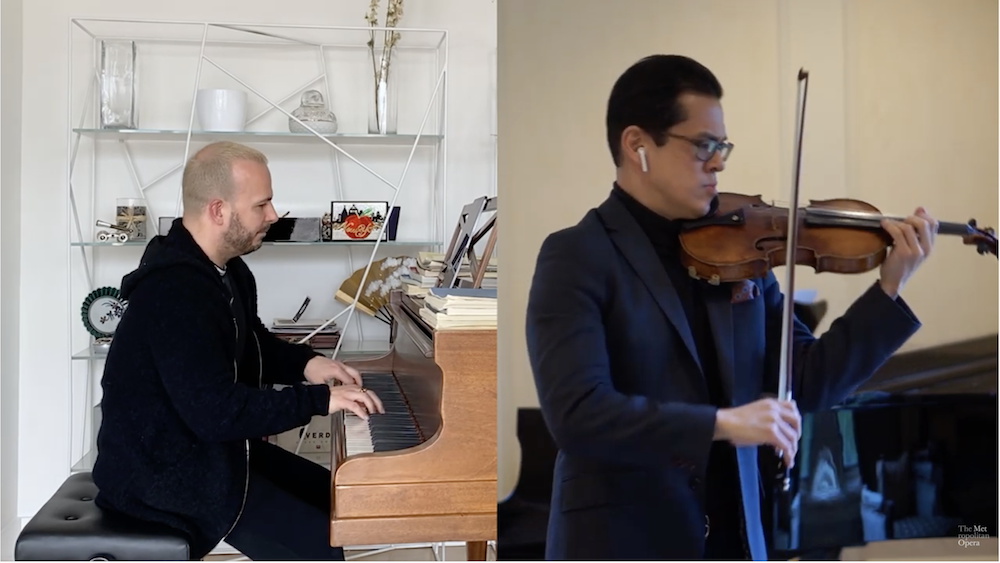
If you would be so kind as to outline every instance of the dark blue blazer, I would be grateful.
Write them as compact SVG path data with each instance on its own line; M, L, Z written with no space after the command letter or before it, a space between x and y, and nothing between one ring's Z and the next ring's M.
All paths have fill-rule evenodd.
M703 557L705 525L703 480L714 430L716 407L709 404L709 393L682 304L651 243L619 200L612 196L574 226L548 235L540 250L529 296L526 323L527 346L542 413L558 447L547 536L546 559L691 559ZM834 407L868 378L921 326L901 298L891 299L874 283L818 340L797 320L794 330L793 392L801 413ZM716 348L722 384L734 407L777 391L781 325L782 294L773 273L754 281L759 291L755 298L738 302L727 291L715 292L706 304ZM757 466L757 447L737 447L742 508L751 559L767 559L760 515L760 494L763 484Z

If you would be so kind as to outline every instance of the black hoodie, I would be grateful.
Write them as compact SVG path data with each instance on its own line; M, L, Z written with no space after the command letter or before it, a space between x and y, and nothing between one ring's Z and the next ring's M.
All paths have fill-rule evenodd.
M304 384L304 367L317 353L307 346L281 341L264 327L257 314L256 285L252 274L241 257L228 261L226 274L240 298L246 329L240 335L231 293L219 272L177 218L167 235L152 238L137 269L123 278L121 292L129 304L113 338L103 377L102 422L97 442L99 452L92 476L100 492L94 500L99 506L180 529L191 537L191 558L200 559L231 531L243 507L248 479L249 441L293 429L308 423L314 415L328 414L329 387ZM292 385L279 391L264 386L276 383Z

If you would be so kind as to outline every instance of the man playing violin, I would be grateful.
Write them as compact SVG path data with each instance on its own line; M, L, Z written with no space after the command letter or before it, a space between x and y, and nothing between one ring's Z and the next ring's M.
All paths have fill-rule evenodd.
M882 223L894 242L875 283L818 339L797 319L793 327L793 402L760 397L777 391L783 297L774 273L742 283L710 284L690 277L678 259L678 233L685 221L702 218L717 209L717 178L734 146L727 139L721 104L722 88L712 72L689 57L658 55L641 59L618 78L609 97L606 122L609 147L617 174L609 197L574 226L548 235L540 249L529 297L526 332L529 356L543 414L558 447L546 551L546 559L767 559L759 495L765 485L757 466L757 446L768 445L781 452L786 466L793 465L800 433L800 413L830 408L845 399L914 334L921 325L899 294L906 282L931 251L939 224L921 208L903 221Z

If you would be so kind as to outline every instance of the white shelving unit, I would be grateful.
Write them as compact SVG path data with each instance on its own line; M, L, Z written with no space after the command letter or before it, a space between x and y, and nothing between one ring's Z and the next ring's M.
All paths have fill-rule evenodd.
M226 139L254 146L269 156L277 211L296 217L321 217L334 201L386 201L401 208L397 241L270 243L245 258L257 276L262 321L293 314L306 294L313 299L306 317L336 317L341 334L337 355L379 352L387 347L388 327L332 299L337 287L353 272L384 256L413 255L419 250L443 251L451 226L444 212L447 190L447 105L448 31L394 27L401 34L393 69L398 107L398 134L380 135L367 133L371 64L367 43L372 28L361 26L273 25L226 22L74 18L69 22L68 194L71 211L67 232L71 247L68 288L74 309L68 324L74 352L69 359L72 384L71 470L90 470L94 459L104 357L81 322L80 308L86 296L99 287L120 287L121 277L137 266L147 241L112 244L96 241L96 220L114 221L116 198L143 198L147 207L147 239L157 235L158 218L181 215L180 180L185 161L208 142ZM101 42L125 40L136 43L137 123L136 129L103 129L99 121ZM232 133L200 131L193 104L198 88L233 88L247 91L249 112L246 130ZM318 89L339 121L337 134L289 133L288 121L304 90Z

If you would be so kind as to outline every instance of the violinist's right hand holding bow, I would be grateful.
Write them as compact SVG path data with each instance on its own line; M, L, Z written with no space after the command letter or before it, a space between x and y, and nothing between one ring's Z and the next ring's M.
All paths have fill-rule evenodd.
M769 398L765 398L735 408L720 408L717 412L714 440L725 440L736 446L769 445L781 452L786 467L793 467L801 430L801 416L794 401L785 401Z

